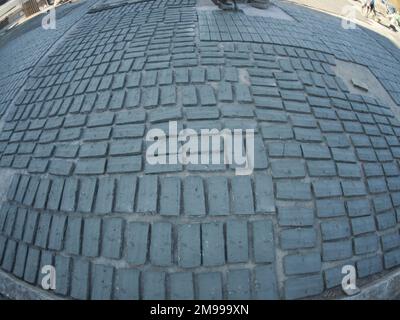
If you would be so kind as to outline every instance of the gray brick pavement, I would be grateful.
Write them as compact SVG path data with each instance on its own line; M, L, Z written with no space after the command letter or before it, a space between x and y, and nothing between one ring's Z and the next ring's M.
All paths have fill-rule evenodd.
M340 284L340 267L349 263L356 265L359 277L365 277L400 266L399 214L400 198L399 146L400 124L387 106L373 97L352 94L334 71L336 58L368 64L395 101L400 101L397 76L398 56L387 56L379 44L366 53L363 43L372 39L360 28L350 37L340 30L335 19L284 3L277 4L297 18L297 22L270 21L261 17L252 19L242 14L196 11L193 0L158 0L124 5L120 7L86 14L41 64L32 63L30 77L14 70L12 85L1 88L8 96L0 99L0 115L13 94L16 99L8 110L0 137L0 166L17 169L0 212L0 267L32 285L40 285L38 269L45 263L54 263L57 269L57 295L79 299L294 299L314 296ZM177 120L179 128L255 128L255 171L249 176L234 176L234 166L159 165L150 167L146 162L144 137L150 128L168 128L168 120ZM327 37L316 36L315 29L326 31ZM18 83L28 77L23 91ZM379 62L370 55L387 57ZM242 27L253 26L253 33Z

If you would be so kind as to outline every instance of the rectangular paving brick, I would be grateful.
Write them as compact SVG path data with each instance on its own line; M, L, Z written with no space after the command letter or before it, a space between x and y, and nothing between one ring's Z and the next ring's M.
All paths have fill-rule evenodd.
M78 217L68 217L67 225L65 235L65 251L68 253L72 254L79 255L81 248L81 238L82 222L82 218Z
M65 117L64 126L65 128L74 127L81 127L85 125L87 116L84 114L77 114L73 115L69 115Z
M92 265L92 280L91 295L91 299L96 300L109 300L111 299L113 284L113 276L114 270L112 266L107 266L96 264Z
M193 277L192 273L188 272L176 272L178 273L173 273L169 275L170 293L170 298L178 300L194 300L194 290Z
M206 223L202 224L201 228L202 234L201 238L202 242L202 259L203 265L208 266L212 266L223 265L225 262L225 244L224 237L223 224L219 222L214 222L212 223Z
M277 192L277 196L275 196L279 199L288 200L311 200L311 191L310 184L308 183L299 182L295 181L280 181L276 183Z
M73 163L69 161L61 160L51 160L49 170L50 173L55 175L62 176L66 176L70 175L73 167Z
M92 141L105 140L109 139L111 132L111 126L104 126L100 127L86 128L84 131L83 140L86 141Z
M314 214L311 208L302 207L296 206L298 207L287 207L280 206L278 209L278 217L279 225L284 226L297 226L299 227L304 226L308 226L313 225L314 221Z
M387 210L392 209L392 205L390 199L390 197L386 194L382 195L376 196L373 198L373 204L376 212L378 213L383 212Z
M166 122L169 121L181 119L182 117L181 109L176 107L170 107L168 108L160 108L149 112L149 121L152 123Z
M349 258L351 258L352 254L352 244L350 240L339 240L341 241L336 241L324 242L322 246L322 255L323 261L328 261L341 260Z
M31 173L42 173L46 172L49 161L48 160L38 159L32 159L29 163L28 172Z
M198 100L197 99L196 89L195 86L186 86L182 87L182 102L184 106L192 106L197 105Z
M4 234L8 236L11 236L13 232L16 218L17 212L17 207L15 206L10 206L7 212L7 215L4 226Z
M175 86L162 86L161 89L160 101L162 105L175 105L176 103L177 96L176 94L176 90Z
M387 251L397 247L400 247L400 234L396 233L398 232L392 232L394 233L389 233L382 236L381 237L382 250Z
M298 160L284 159L283 160L279 160L271 162L272 170L272 174L274 178L301 178L305 176L305 171L304 164L300 161Z
M119 259L121 255L122 249L123 225L123 220L119 218L109 218L103 220L102 241L102 256L113 259Z
M269 220L258 220L251 222L253 235L253 249L254 259L256 263L274 262L275 257L275 253L274 235L272 222Z
M90 266L89 262L80 258L75 258L72 263L73 267L72 269L71 284L71 289L70 296L76 299L84 300L88 298L89 290L89 270Z
M35 245L40 247L43 248L47 248L48 238L49 234L52 215L48 213L41 213L39 216L37 228L35 238Z
M196 280L197 288L197 299L218 300L222 299L222 280L220 272L209 272L207 273L201 273L197 274Z
M183 186L183 193L184 213L187 215L205 215L205 203L203 182L201 178L197 176L190 176L184 179Z
M158 185L157 176L148 176L150 175L139 178L139 183L137 201L137 206L136 211L143 213L155 213L157 210Z
M53 210L57 210L59 209L62 193L64 186L64 179L60 179L56 178L57 179L52 179L52 181L47 203L47 209Z
M274 191L272 179L271 175L261 174L255 174L254 185L255 205L255 209L256 213L268 213L275 212L274 195Z
M231 180L231 194L232 208L232 212L236 214L250 214L254 213L254 201L253 197L252 184L250 178L242 176L243 177L233 177Z
M108 213L112 212L112 208L114 188L115 181L114 178L110 177L102 177L98 179L98 187L96 197L95 208L95 212L100 213Z
M245 300L250 299L250 275L248 269L240 269L236 270L230 270L227 275L227 279L228 299L233 300L239 300L237 299Z
M143 124L125 124L123 125L118 125L114 127L113 132L113 137L116 138L129 138L142 137L144 133L145 128Z
M78 198L77 207L77 211L84 212L86 213L91 212L92 207L95 194L96 183L96 179L92 178L83 178L85 179L80 179L80 184Z
M200 224L183 224L178 227L178 263L180 267L187 268L196 267L201 264L201 254L200 231Z
M371 257L362 259L356 262L357 273L360 278L366 277L373 274L381 272L383 270L383 266L382 259L380 255L378 255Z
M87 127L94 127L111 125L113 123L114 117L114 113L112 112L108 112L104 113L96 113L89 116L89 121L88 119Z
M74 144L61 144L56 147L55 155L54 153L55 157L62 158L75 158L78 152L79 146L80 145Z
M12 236L16 239L20 239L22 240L24 228L24 226L26 219L27 214L27 210L23 208L18 208L15 220L15 223ZM1 221L0 223L0 231L1 229Z
M62 199L60 208L62 211L73 212L75 211L75 206L78 188L78 179L77 179L73 177L72 178L68 178L65 180Z
M261 132L264 139L281 139L283 140L288 139L292 139L293 137L293 132L290 126L286 124L270 124L268 125L262 125L261 128Z
M316 233L314 229L310 228L294 228L292 229L286 229L281 231L280 238L280 242L282 249L288 250L289 249L293 249L310 248L315 247L316 243Z
M357 255L375 252L379 249L379 240L377 235L372 234L370 235L366 235L354 238L353 241L354 250Z
M33 243L36 232L38 217L38 213L35 211L29 210L27 216L26 222L25 223L23 239L25 243L31 244Z
M22 203L23 200L29 183L30 177L27 175L21 175L19 181L17 190L15 195L14 200L19 203Z
M267 151L265 146L260 135L256 135L254 139L254 159L251 159L252 157L251 153L249 153L249 161L253 161L254 169L265 169L267 168L269 163L268 160L267 155Z
M134 109L136 110L119 111L116 117L116 124L122 124L139 123L144 122L146 118L146 113L144 110L140 109Z
M6 248L7 238L4 236L0 235L0 254L2 258L3 256L3 254ZM4 260L3 262L5 262Z
M284 268L285 274L290 275L310 273L319 272L321 268L321 258L319 253L308 253L304 254L298 254L288 255L283 258L284 264Z
M145 263L146 261L148 242L149 225L147 223L135 222L131 222L127 224L125 236L126 236L126 260L131 264L136 265L140 265Z
M346 201L346 205L348 213L350 217L354 217L361 216L370 215L372 211L371 212L371 207L369 202L368 199L356 199L354 200L350 200Z
M333 240L338 239L345 238L350 236L350 226L347 219L336 219L334 220L333 220L321 222L321 231L323 240Z
M303 154L306 159L331 159L331 156L328 147L315 144L301 144L301 149L302 147Z
M220 82L218 88L218 97L219 101L228 102L232 102L233 100L233 91L232 86L230 83L226 82Z
M360 166L356 164L344 163L338 163L337 165L338 173L340 177L351 178L360 178L361 176Z
M109 151L110 155L121 155L134 154L138 154L141 152L142 148L142 140L140 139L131 139L127 140L123 140L115 141L111 142Z
M10 206L7 203L3 203L0 209L0 231L3 231L4 225L7 218L8 211Z
M205 85L199 85L198 88L199 97L202 105L214 105L216 104L216 100L213 88L211 86Z
M160 187L160 214L165 215L179 215L180 211L181 195L181 182L179 178L175 177L166 177L161 180Z
M319 180L313 182L312 185L314 192L317 198L337 197L342 195L342 190L339 181L335 180Z
M119 90L117 91L113 91L109 103L109 109L111 110L115 110L120 109L123 107L125 98L125 91L123 90Z
M85 158L96 157L101 157L106 155L107 153L108 144L105 142L97 142L93 143L84 143L80 148L79 153L79 157Z
M24 280L32 284L36 284L37 278L38 280L39 268L40 254L40 250L39 250L35 248L29 248L27 257L24 275Z
M245 103L251 103L253 100L251 93L248 86L247 85L239 84L235 84L235 90L237 101Z
M138 106L141 98L141 93L140 89L134 88L132 88L127 91L127 92L125 100L125 104L126 108L134 108Z
M358 235L364 233L371 232L376 230L374 218L371 216L367 216L363 217L355 218L351 219L351 223L353 235Z
M3 255L4 255L2 263L2 269L8 272L11 272L13 268L14 264L14 261L17 248L17 243L13 240L9 239L7 242Z
M114 293L113 295L114 299L121 300L139 300L139 277L140 273L138 270L130 269L116 269L115 272Z
M110 173L124 173L137 172L141 170L142 166L142 157L140 156L121 156L117 157L112 157L108 159L107 166L107 172Z
M26 258L27 258L28 246L22 242L18 244L18 247L16 251L15 262L13 269L13 273L16 277L21 278L22 278L24 274Z
M22 203L27 206L32 206L33 203L35 198L36 194L40 181L41 180L37 177L31 177L29 181L25 195Z
M167 223L153 223L151 230L150 255L150 259L153 265L166 266L171 265L172 261L172 229L171 224Z
M85 218L84 221L83 230L82 253L84 256L91 257L98 257L99 253L101 226L101 218Z
M61 129L58 137L59 141L66 141L77 140L81 137L81 133L82 129L80 128L70 128L66 129ZM43 134L41 137L41 142L46 142L42 140L43 136Z
M343 194L346 196L359 196L366 195L367 192L366 189L364 182L360 181L353 180L349 181L341 181L342 188L343 190Z
M105 170L105 166L106 160L104 159L92 159L88 160L80 159L80 160L77 164L75 171L76 174L84 175L97 174L103 174Z
M8 190L7 193L7 199L10 200L14 200L14 198L16 194L18 187L18 186L20 179L22 176L18 174L14 174Z
M285 299L297 299L311 296L316 295L322 293L324 287L322 277L321 275L313 275L309 276L306 276L286 279L285 284Z
M157 106L159 101L159 88L157 87L151 87L149 88L143 88L142 91L142 96L141 105L145 108L152 108Z
M165 273L156 271L146 271L141 274L142 276L142 282L143 286L142 297L145 300L158 300L165 299Z
M295 137L298 141L313 142L318 142L322 141L322 139L321 132L317 129L316 129L295 128L294 129Z
M114 210L118 212L133 212L134 208L134 205L136 189L137 180L136 176L127 175L127 176L124 175L117 179L115 199L115 205Z
M228 181L226 177L220 177L214 176L216 177L208 177L206 180L208 195L207 199L208 201L208 211L210 215L226 215L230 213L229 197L228 186Z
M279 294L278 289L277 281L275 271L273 265L261 265L254 268L254 282L255 280L254 289L254 298L258 300L273 299L278 299Z
M399 249L395 249L397 250L394 250L385 254L384 255L384 264L386 269L392 268L399 265L400 263L400 251Z
M381 230L385 230L392 227L396 226L396 219L395 212L393 211L390 212L382 213L376 216L376 220L378 229Z
M64 233L66 225L66 216L62 215L54 215L51 222L51 226L49 236L48 248L54 250L58 250L58 251L62 250L63 247Z
M229 263L247 262L249 254L248 239L247 222L245 221L231 220L226 223L226 237L227 255L227 259Z

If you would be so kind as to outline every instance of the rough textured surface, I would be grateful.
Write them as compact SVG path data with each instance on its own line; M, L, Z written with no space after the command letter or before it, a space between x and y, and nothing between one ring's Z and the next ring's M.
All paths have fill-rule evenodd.
M352 94L333 70L337 59L368 65L396 103L400 104L399 67L399 50L378 44L364 29L342 30L338 19L282 2L275 3L296 19L291 21L215 11L196 11L194 0L156 0L99 7L86 14L47 57L33 67L23 89L9 107L0 137L0 166L20 170L14 177L0 212L0 265L4 271L30 284L40 285L40 267L51 262L58 270L56 295L81 299L176 299L218 299L222 298L293 299L318 295L340 283L340 266L354 263L360 277L367 277L400 265L400 242L399 238L400 174L398 164L400 156L400 123L377 97ZM142 139L150 128L165 128L169 120L177 120L180 128L255 128L256 134L255 172L250 176L236 177L233 166L149 165L145 159L146 142Z

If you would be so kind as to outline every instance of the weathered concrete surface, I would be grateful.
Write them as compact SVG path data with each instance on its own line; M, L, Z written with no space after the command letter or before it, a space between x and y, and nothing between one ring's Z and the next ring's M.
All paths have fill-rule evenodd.
M344 300L390 300L394 299L396 300L400 299L400 271L395 271L382 279L377 280L373 283L369 284L366 288L362 288L362 290L359 294L352 296L344 298Z
M364 29L343 30L340 19L284 2L273 3L294 20L198 9L194 0L157 0L126 3L108 1L82 11L76 23L39 63L31 62L29 75L5 109L4 124L0 137L0 166L8 170L17 170L0 211L0 266L4 272L32 286L40 287L42 266L54 265L57 271L56 297L83 299L290 299L317 297L341 284L341 267L346 264L354 265L360 278L365 279L398 269L400 262L400 168L400 121L377 92L354 94L336 70L338 60L367 67L396 106L400 104L400 52L395 46ZM234 165L150 165L146 160L146 134L152 128L167 128L169 120L176 120L179 128L255 129L255 171L249 176L236 176ZM1 54L6 58L13 56L7 47ZM12 63L6 73L13 78Z
M31 286L15 278L10 276L4 272L0 271L0 291L4 296L0 296L0 300L4 299L17 300L56 300L54 299L60 300L57 297L47 293L44 291L37 288L38 287Z

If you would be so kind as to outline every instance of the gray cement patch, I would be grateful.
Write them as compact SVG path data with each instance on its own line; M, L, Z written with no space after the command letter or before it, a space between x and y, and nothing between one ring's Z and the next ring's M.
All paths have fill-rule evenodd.
M342 61L337 59L336 62L336 67L334 68L336 75L343 79L350 91L352 93L371 96L377 98L385 104L390 107L396 117L396 118L400 120L400 107L397 105L389 94L372 72L370 71L368 67L355 63Z
M271 4L265 9L260 9L253 7L248 4L244 3L238 3L238 7L241 12L248 16L260 17L264 17L283 20L291 21L295 21L291 16L275 5ZM196 10L201 11L223 11L217 7L211 0L197 0ZM234 11L229 11L232 12Z

